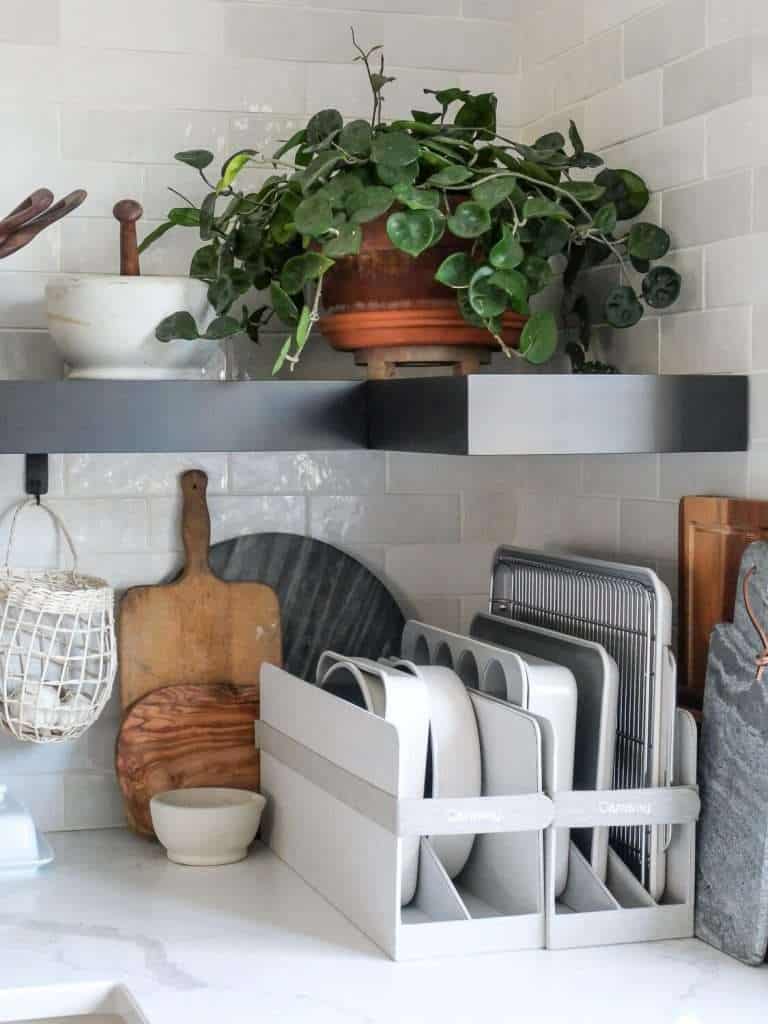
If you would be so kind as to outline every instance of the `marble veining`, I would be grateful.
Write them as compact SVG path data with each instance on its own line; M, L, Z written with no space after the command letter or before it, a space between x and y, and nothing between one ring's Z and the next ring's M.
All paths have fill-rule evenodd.
M254 1024L476 1024L481 1021L550 1024L662 1024L718 1024L732 1020L747 1024L764 1020L768 969L750 969L695 939L559 952L540 950L394 964L282 862L257 842L244 863L213 869L186 868L168 863L160 846L119 830L59 834L51 837L57 858L52 868L33 878L0 885L0 988L118 980L130 989L152 1024Z
M757 632L748 617L741 592L745 574L754 565L758 570L749 585L754 610L759 622L768 625L768 544L761 541L750 546L743 556L733 625L716 626L710 644L704 701L699 773L702 808L698 829L696 935L748 964L762 964L768 948L768 674L757 680L755 658L762 648Z

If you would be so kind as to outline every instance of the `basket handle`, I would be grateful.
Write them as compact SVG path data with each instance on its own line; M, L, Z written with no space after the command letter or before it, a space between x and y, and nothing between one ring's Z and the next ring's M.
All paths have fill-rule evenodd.
M4 563L4 569L8 569L10 565L10 559L18 522L20 515L28 507L39 507L47 513L54 525L64 537L72 559L71 574L74 578L78 577L78 556L73 540L67 528L61 518L47 505L41 502L38 504L36 497L20 502L15 508L9 531Z

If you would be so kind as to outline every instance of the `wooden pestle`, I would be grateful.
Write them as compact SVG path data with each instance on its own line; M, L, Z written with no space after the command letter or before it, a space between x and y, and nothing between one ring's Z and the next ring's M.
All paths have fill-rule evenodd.
M124 199L114 205L113 214L120 224L120 275L125 276L140 276L140 270L137 240L136 223L143 214L143 208L136 200Z

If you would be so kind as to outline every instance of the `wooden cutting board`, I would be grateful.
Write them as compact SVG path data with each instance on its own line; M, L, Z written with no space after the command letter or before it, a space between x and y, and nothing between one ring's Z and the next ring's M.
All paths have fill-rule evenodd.
M235 686L220 684L172 685L153 692L133 704L124 717L117 740L116 759L117 777L124 797L128 822L135 831L148 836L154 835L149 808L150 797L167 790L200 786L232 787L257 791L259 787L259 760L254 738L254 722L259 718L259 691L256 685Z
M182 532L186 561L182 574L171 584L139 587L128 590L121 603L119 621L119 653L122 707L126 708L150 692L180 682L195 684L227 682L236 685L257 685L263 660L281 666L281 625L277 596L269 586L253 582L226 582L214 576L209 566L210 521L206 500L207 475L199 470L183 474L181 484L183 499Z
M680 506L679 557L680 587L680 639L679 700L682 705L696 710L701 708L707 664L710 636L716 624L733 621L736 588L742 554L752 541L768 539L768 502L720 497L695 496L682 498Z

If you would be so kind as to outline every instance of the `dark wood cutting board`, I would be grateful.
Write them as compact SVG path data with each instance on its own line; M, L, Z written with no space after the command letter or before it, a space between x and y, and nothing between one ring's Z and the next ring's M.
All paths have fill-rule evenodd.
M301 678L313 682L318 658L325 649L373 659L399 654L405 618L398 604L383 582L358 560L330 544L315 539L289 533L262 533L243 536L214 545L210 552L210 566L221 579L229 581L258 581L273 588L279 598L283 635L283 668Z
M133 704L124 717L117 740L116 767L118 781L124 797L128 822L135 831L148 836L154 835L149 806L152 796L168 790L201 786L230 787L257 791L259 787L259 757L255 746L254 725L259 716L259 691L256 685L237 686L220 683L212 684L173 685L154 691Z
M692 496L682 498L680 506L679 557L680 589L680 638L679 703L696 711L701 708L710 638L713 628L720 623L733 621L734 602L741 558L748 545L754 541L768 539L768 502L720 497Z
M281 665L281 627L278 599L271 587L255 582L226 582L214 576L209 566L210 521L205 498L207 478L201 470L184 473L181 482L183 498L182 533L187 562L181 576L169 584L131 588L121 601L119 621L119 651L122 705L125 709L150 692L180 682L195 684L224 682L257 686L262 662Z

